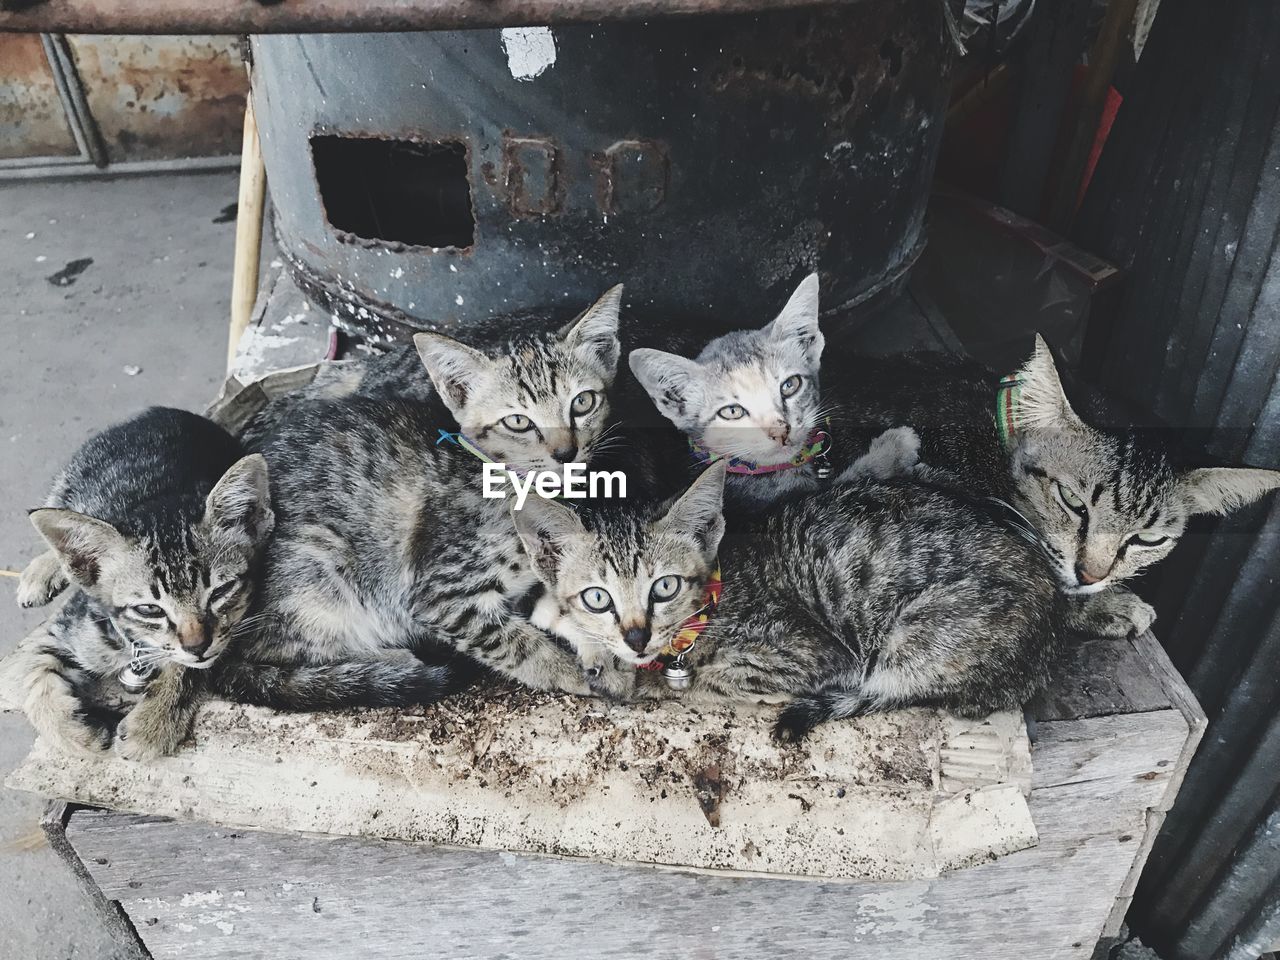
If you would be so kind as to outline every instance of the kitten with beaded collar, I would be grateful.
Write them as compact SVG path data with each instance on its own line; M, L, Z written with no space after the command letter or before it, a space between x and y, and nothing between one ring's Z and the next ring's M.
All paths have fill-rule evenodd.
M253 595L255 557L273 528L263 457L243 455L239 444L221 428L200 416L178 410L154 408L91 437L55 480L44 507L32 511L30 520L51 548L28 565L20 577L19 601L28 606L46 603L70 584L76 592L47 625L27 639L6 671L29 720L45 738L64 751L95 754L112 746L125 758L144 759L174 751L187 734L210 668L225 653Z
M1000 517L944 493L905 483L841 483L820 497L802 497L776 506L726 536L723 512L724 464L706 470L674 503L646 510L617 505L576 513L553 501L532 501L514 517L523 545L547 592L535 609L532 622L561 636L592 666L605 656L641 668L670 651L673 640L708 603L706 586L718 570L722 584L714 611L683 658L693 676L682 698L787 703L777 729L780 737L799 738L820 721L912 706L943 707L971 717L1020 706L1046 685L1062 631L1063 605L1048 559ZM647 671L638 671L636 697L671 697L667 685Z

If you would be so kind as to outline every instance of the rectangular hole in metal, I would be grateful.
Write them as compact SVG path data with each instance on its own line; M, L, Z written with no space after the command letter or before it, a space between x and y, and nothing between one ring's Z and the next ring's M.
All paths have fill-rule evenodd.
M371 240L395 241L418 246L467 248L474 243L474 223L465 144L457 141L423 142L364 137L317 135L310 140L317 182L327 218L334 228Z

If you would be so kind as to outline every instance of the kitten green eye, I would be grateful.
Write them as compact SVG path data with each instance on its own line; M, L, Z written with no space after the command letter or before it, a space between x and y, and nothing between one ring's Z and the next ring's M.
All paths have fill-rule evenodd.
M683 579L677 575L667 575L653 582L651 589L651 596L653 600L660 602L672 599L678 593Z
M575 416L582 416L587 414L594 410L598 402L598 398L596 392L591 390L584 390L576 395L571 402L571 413Z
M717 412L717 416L726 420L738 420L745 416L746 413L745 408L737 404L730 404L720 408Z
M504 417L501 421L502 425L513 432L518 433L527 432L533 428L533 424L530 418L521 414L514 414Z
M131 607L132 611L143 618L154 619L166 616L164 610L156 604L138 604Z
M584 589L580 595L581 601L586 609L592 612L601 613L613 608L613 601L611 595L603 589L598 587Z
M232 593L239 584L239 578L234 578L221 584L210 591L209 598L209 603L213 604L231 595Z
M803 378L799 375L792 375L783 381L780 387L781 396L784 398L789 398L795 395L800 389L803 383Z
M1157 547L1163 545L1168 542L1170 538L1168 536L1148 533L1137 533L1130 538L1130 542L1135 545L1147 547Z
M1054 481L1054 489L1060 500L1067 509L1076 514L1082 516L1086 515L1086 507L1084 501L1069 488L1057 481Z

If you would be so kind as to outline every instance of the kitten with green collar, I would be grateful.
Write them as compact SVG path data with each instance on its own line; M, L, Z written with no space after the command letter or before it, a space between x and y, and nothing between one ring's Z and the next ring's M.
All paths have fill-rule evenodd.
M701 611L709 618L681 660L691 675L686 689L675 692L649 670L637 669L636 698L678 696L695 700L786 703L776 731L781 737L798 739L819 722L879 711L916 706L943 707L971 717L1020 706L1045 686L1062 635L1064 600L1046 555L998 517L959 499L907 483L860 482L836 485L821 496L802 497L777 506L726 535L723 513L724 464L710 467L673 503L648 510L617 506L576 513L553 501L532 501L513 517L525 549L547 591L532 613L533 622L568 641L591 671L610 659L638 669L671 655L674 640ZM718 571L723 587L710 611L707 587Z
M1011 399L999 376L968 359L938 353L875 358L823 354L815 274L802 282L778 317L763 329L736 332L711 341L694 360L656 350L633 351L630 366L660 411L700 450L729 462L728 505L754 510L824 488L823 472L833 479L864 474L885 478L902 469L891 457L881 469L870 445L885 429L908 427L920 437L918 479L975 500L1002 503L1013 520L1034 530L1052 559L1061 590L1078 601L1070 607L1073 626L1088 633L1121 636L1150 627L1155 611L1121 584L1171 552L1194 514L1226 514L1280 486L1280 472L1248 468L1180 466L1168 446L1107 416L1097 403L1079 413L1068 400L1051 354L1040 337L1031 358L1013 376L1017 398L1003 438L996 412ZM816 456L804 456L818 439L825 444Z
M154 408L91 437L55 480L44 507L31 511L31 521L51 549L27 565L20 578L19 601L28 606L44 604L70 585L76 592L48 624L26 641L5 670L28 717L41 735L65 752L98 753L111 747L128 759L145 759L174 751L187 734L208 676L206 672L224 656L253 597L255 561L273 525L264 458L244 455L238 443L220 427L201 417L181 410Z

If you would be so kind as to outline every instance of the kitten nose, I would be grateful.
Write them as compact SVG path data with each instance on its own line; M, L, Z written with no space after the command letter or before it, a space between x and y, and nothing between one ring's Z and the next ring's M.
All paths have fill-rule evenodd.
M651 630L647 627L630 627L626 629L623 639L625 644L637 653L643 653L649 642L651 635Z
M769 438L780 445L785 445L789 440L790 428L788 424L777 424L766 429L766 433Z
M178 638L183 651L197 657L201 657L212 644L212 627L199 622L179 627Z
M1106 573L1099 575L1094 575L1083 564L1077 564L1075 570L1077 578L1080 584L1085 585L1093 585L1105 579Z
M566 463L573 461L578 452L576 446L565 446L554 450L552 455L557 462Z

